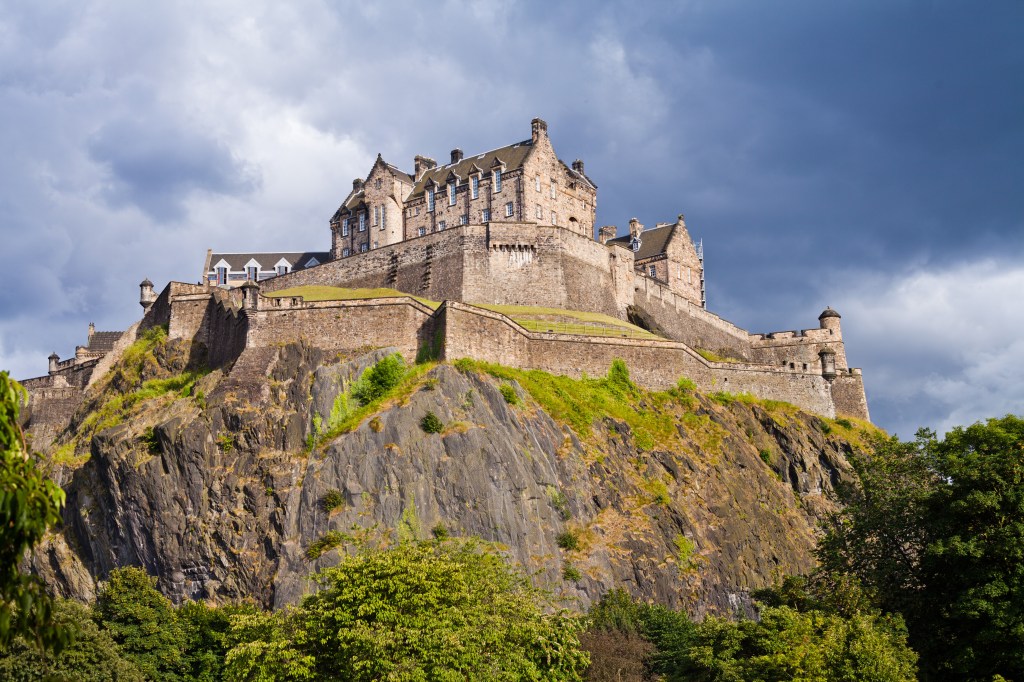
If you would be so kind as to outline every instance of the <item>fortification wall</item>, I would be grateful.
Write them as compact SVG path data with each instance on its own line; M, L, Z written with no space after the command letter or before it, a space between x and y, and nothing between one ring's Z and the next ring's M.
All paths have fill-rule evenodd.
M235 361L245 348L248 331L248 318L241 314L241 296L238 290L227 291L220 289L215 289L208 302L205 324L207 338L203 340L207 347L207 361L212 368L221 367Z
M409 362L415 361L419 346L427 340L432 329L431 321L434 311L409 297L400 297L350 301L300 302L296 304L289 298L282 299L259 297L256 310L246 309L245 314L248 320L247 347L258 347L303 340L321 348L344 351L353 351L361 348L395 346Z
M312 285L337 286L355 288L370 288L387 287L434 300L459 299L462 291L463 255L467 248L464 242L465 233L463 229L453 229L386 246L260 282L261 291L270 292L297 286Z
M826 349L831 350L836 354L836 370L844 370L848 368L842 336L839 330L816 328L797 331L774 332L766 335L751 335L752 360L759 363L782 366L792 363L796 365L806 364L811 368L820 365L819 352Z
M89 379L88 385L92 385L101 379L122 356L125 350L133 343L137 340L139 331L141 324L141 320L132 324L121 336L110 351L100 359L98 361Z
M712 363L705 360L686 345L680 343L527 332L502 315L462 304L449 302L444 309L445 360L469 357L526 369L537 369L578 378L585 374L596 377L605 374L615 358L622 359L629 367L633 380L640 385L657 390L673 387L682 377L691 379L700 390L707 392L723 390L735 393L749 392L762 398L786 401L831 418L836 412L829 384L819 373L785 370L741 363Z
M749 333L688 300L665 286L647 277L637 276L635 280L633 305L644 311L671 337L692 347L710 350L722 355L729 355L752 361Z
M36 378L22 383L29 391L29 401L19 416L23 427L29 434L32 448L41 449L48 447L70 421L82 398L83 390L76 386L65 385L61 377L39 377L49 381L49 386L42 386Z
M844 372L839 373L831 385L837 415L850 416L870 421L870 419L862 375L860 369L849 369Z

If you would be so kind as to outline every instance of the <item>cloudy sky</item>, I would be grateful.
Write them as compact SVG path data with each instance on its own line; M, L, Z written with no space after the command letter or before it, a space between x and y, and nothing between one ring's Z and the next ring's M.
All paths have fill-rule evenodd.
M0 292L0 366L22 378L44 374L50 351L69 357L93 320L100 329L122 329L138 317L138 281L198 280L205 250L317 250L329 247L328 217L377 154L410 171L415 153L442 159L457 145L471 154L528 137L530 118L543 117L562 159L582 158L599 187L598 223L625 226L632 215L649 225L685 212L692 234L704 240L710 309L753 332L813 327L826 304L842 312L850 362L863 368L873 420L902 437L1024 409L1024 3L1016 0L976 2L875 1L479 2L110 2L51 0L0 5L0 247L5 269Z

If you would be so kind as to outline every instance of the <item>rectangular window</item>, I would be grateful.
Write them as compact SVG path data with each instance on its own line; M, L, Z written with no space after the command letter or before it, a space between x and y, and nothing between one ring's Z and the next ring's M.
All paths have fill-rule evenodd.
M555 181L552 181L550 187L550 198L553 198L552 199L556 198L556 185Z
M535 178L535 186L536 192L541 192L541 179L539 175L538 174Z
M348 236L349 232L349 218L344 218L342 222L342 236Z
M426 228L425 227L421 227L419 228L418 229L418 236L425 236L426 232Z
M375 240L373 243L373 247L374 249L378 248L379 244L379 242Z
M380 207L375 205L373 208L373 225L375 226L379 224L380 220L379 221Z
M448 190L449 198L449 205L455 205L456 201L456 183L452 182L453 183L449 183L449 192Z
M468 220L468 215L462 214L459 218L459 225L463 225L467 224Z
M445 230L446 228L446 221L442 220L438 222L438 230Z
M656 277L656 266L654 265L650 265L648 269L650 277Z
M276 271L278 275L283 275L288 273L288 266L286 265L279 265L276 267Z
M501 169L496 169L493 173L493 192L497 193L501 191Z
M359 231L361 232L365 231L366 227L366 212L364 211L359 214Z
M557 218L557 214L554 210L551 213L551 224L554 225L558 225Z
M505 206L505 217L512 217L514 213L514 202L508 202Z
M360 244L360 251L362 252L366 252L368 248L368 244L365 242Z
M427 189L427 212L433 212L435 205L435 199L434 188Z
M479 185L480 179L479 175L474 175L471 180L471 195L472 199L477 199L479 196Z
M543 214L542 207L538 204L535 208L535 216L537 220L542 220Z
M217 283L222 285L227 284L228 274L228 269L225 267L217 267Z
M381 189L382 185L382 179L378 177L375 181L375 188L377 189Z
M386 228L387 216L387 210L386 206L381 206L381 228L382 230Z
M417 205L414 212L415 216L418 216L420 212L420 207Z
M256 281L258 277L258 268L255 266L248 266L246 269L246 276L247 280L252 281Z
M344 248L342 254L343 257L347 257L350 256L351 252L349 248Z
M490 210L488 209L483 209L481 213L482 221L482 222L486 223L490 221Z

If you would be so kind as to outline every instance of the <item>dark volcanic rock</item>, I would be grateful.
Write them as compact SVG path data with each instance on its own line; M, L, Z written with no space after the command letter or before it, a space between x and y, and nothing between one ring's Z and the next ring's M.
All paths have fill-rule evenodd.
M97 580L119 565L141 565L159 577L159 588L174 599L203 598L219 601L249 597L269 606L291 604L313 588L306 577L314 570L337 562L339 548L309 560L306 549L329 531L386 533L399 527L426 538L440 524L452 535L474 535L498 543L545 583L583 607L614 586L625 586L633 595L698 612L746 609L748 590L811 567L815 520L831 504L825 495L848 469L843 454L851 445L823 431L821 419L793 410L779 412L739 401L723 405L702 397L648 409L675 411L680 437L672 447L639 448L628 424L606 417L584 439L552 419L517 385L520 405L507 404L495 379L441 364L430 372L410 395L390 402L351 431L309 452L306 438L327 424L339 394L388 351L378 350L353 358L295 344L245 352L228 373L204 378L205 404L187 397L164 403L94 437L89 460L70 476L64 534L35 556L35 568L63 593L88 598ZM431 411L446 425L442 434L425 433L419 423ZM340 490L346 504L328 513L321 504L326 492ZM578 550L560 549L557 537L568 530L578 539ZM150 426L158 447L147 446L139 436ZM570 564L583 576L577 581L562 578Z

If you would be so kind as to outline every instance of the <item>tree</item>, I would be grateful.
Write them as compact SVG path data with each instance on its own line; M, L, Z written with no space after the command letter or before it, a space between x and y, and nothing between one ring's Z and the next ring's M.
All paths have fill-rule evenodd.
M53 603L38 578L20 573L18 566L26 551L41 540L49 528L59 523L65 496L60 487L37 468L26 447L23 434L18 423L19 407L25 396L25 390L5 372L0 372L0 646L7 644L13 637L19 635L41 646L51 646L58 649L67 642L67 632L51 622Z
M942 441L923 429L914 443L902 443L894 438L877 441L870 456L853 458L858 485L839 490L846 507L831 517L818 556L825 570L855 575L876 598L883 609L902 613L908 624L911 644L921 655L922 671L926 679L959 680L991 680L995 675L1024 680L1024 528L1024 419L1010 416L951 430Z
M95 610L95 618L121 648L124 656L133 662L148 680L173 681L179 680L183 669L184 634L169 600L155 589L155 580L138 567L114 569L98 592Z
M269 661L265 669L272 671L291 646L280 646L294 637L294 648L315 660L315 679L376 680L578 680L588 661L578 642L579 621L564 614L545 612L551 604L546 594L530 585L528 579L482 543L464 540L407 542L386 550L364 548L316 576L321 591L306 598L294 614L277 624L255 623L258 637L234 648L228 655L230 670L257 670L248 676L230 679L271 679L253 665L254 661Z
M235 616L257 614L257 608L250 604L232 604L216 607L211 607L200 601L188 601L176 610L178 622L184 635L182 663L186 679L198 682L214 682L222 679L226 656L233 643L231 632L232 620Z
M22 637L15 638L0 656L0 679L16 682L35 682L43 679L55 682L143 682L145 678L135 665L121 655L120 649L107 632L99 628L93 621L89 607L71 600L57 600L53 613L54 623L71 634L71 642L54 655L38 648L33 640Z

